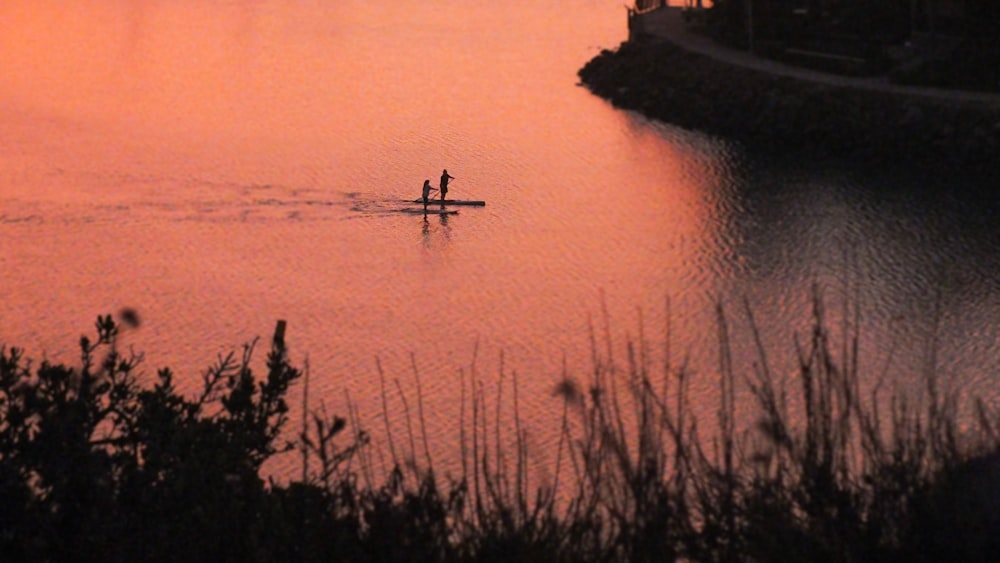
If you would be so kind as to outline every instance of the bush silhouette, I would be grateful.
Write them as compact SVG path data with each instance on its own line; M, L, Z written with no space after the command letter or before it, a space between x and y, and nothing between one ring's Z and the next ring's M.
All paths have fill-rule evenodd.
M166 560L270 560L277 541L275 520L288 520L275 505L285 503L297 510L308 510L310 492L302 487L274 494L259 477L260 465L272 455L291 446L276 443L287 418L286 391L302 374L288 364L283 340L276 338L268 355L266 376L258 381L249 367L254 345L246 346L240 359L231 353L205 372L199 394L191 400L178 393L171 370L160 370L151 389L141 389L134 374L142 356L120 354L116 346L118 327L110 316L98 317L96 342L80 338L81 366L74 368L42 362L35 370L19 348L2 349L0 366L0 559L65 561Z
M265 373L259 379L250 368L256 341L206 369L193 397L179 393L171 370L160 370L145 388L137 374L142 357L117 351L118 326L109 315L97 318L95 340L80 338L81 365L32 364L19 348L0 348L0 561L548 561L974 561L997 551L1000 526L996 513L1000 443L995 414L977 401L974 421L962 417L957 396L930 371L924 375L924 404L860 393L856 334L835 354L818 294L810 334L797 344L798 370L785 381L770 369L763 349L748 374L732 364L726 317L719 305L720 370L716 436L701 437L689 400L687 371L666 366L662 381L654 382L642 348L628 342L625 368L598 352L591 326L594 367L586 384L566 373L554 390L564 412L553 480L529 486L529 453L519 419L516 376L513 383L514 428L500 425L499 404L491 411L475 378L463 379L459 476L439 477L427 450L420 456L409 428L409 448L395 449L390 431L388 464L379 483L367 433L342 417L313 414L295 443L282 442L290 411L285 398L291 386L308 375L289 364L280 320L267 356ZM303 456L303 480L283 485L260 478L261 467L270 457L298 448ZM738 392L757 405L750 425L735 421ZM747 305L753 341L761 342ZM792 400L801 408L797 415L788 414Z

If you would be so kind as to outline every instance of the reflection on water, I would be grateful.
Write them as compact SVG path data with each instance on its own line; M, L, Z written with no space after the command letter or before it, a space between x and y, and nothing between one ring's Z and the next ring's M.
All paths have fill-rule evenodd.
M535 444L544 449L558 409L549 391L564 372L583 377L592 369L590 333L606 313L614 342L645 336L651 365L663 365L667 329L673 365L686 358L696 390L711 391L718 361L714 306L719 301L734 315L736 364L750 366L754 349L739 314L744 298L752 307L779 372L793 370L793 338L808 322L812 284L824 287L834 313L846 299L861 308L862 358L881 369L891 351L900 378L924 368L928 343L937 342L939 369L962 379L974 393L990 392L997 367L999 302L996 201L969 199L963 189L985 179L940 178L900 170L858 171L848 162L787 162L615 110L576 85L576 70L592 56L624 39L624 10L619 3L587 0L569 9L519 0L479 5L449 0L402 5L362 2L88 0L76 3L16 0L0 5L0 54L6 73L0 88L0 290L0 343L28 347L29 354L75 362L74 344L98 314L135 306L145 323L123 338L147 353L147 371L167 365L194 375L220 353L270 331L276 318L286 319L294 359L305 359L331 410L343 405L345 389L373 421L381 414L375 359L411 393L414 368L421 373L432 433L446 438L453 429L457 374L473 372L484 379L517 371L523 416L536 424ZM456 176L451 196L487 200L487 206L427 217L415 204L420 182L446 167Z

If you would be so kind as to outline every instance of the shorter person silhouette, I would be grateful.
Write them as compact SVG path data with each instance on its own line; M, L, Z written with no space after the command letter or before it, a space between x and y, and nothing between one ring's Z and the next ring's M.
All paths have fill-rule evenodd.
M430 195L431 191L436 191L436 189L431 186L428 179L423 183L422 190L422 199L425 215L426 213Z

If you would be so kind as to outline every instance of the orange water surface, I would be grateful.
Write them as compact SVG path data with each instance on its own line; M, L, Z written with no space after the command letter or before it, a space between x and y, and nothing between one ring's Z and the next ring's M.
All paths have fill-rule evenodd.
M949 371L967 372L982 387L996 371L998 300L996 240L954 214L940 217L903 201L879 199L858 186L897 180L869 179L788 163L763 169L730 143L621 112L577 85L576 72L589 58L625 39L625 7L613 0L547 4L525 0L377 2L357 0L6 0L0 11L0 343L28 348L28 355L73 363L80 334L89 333L96 315L135 307L143 323L123 333L123 342L145 353L145 376L170 365L192 389L213 359L259 336L266 341L277 319L285 319L294 362L309 365L313 402L341 413L352 400L373 431L384 428L380 370L389 391L391 425L407 417L399 392L413 398L419 382L430 433L445 458L453 448L463 380L482 380L488 396L517 379L520 415L532 424L532 446L543 458L555 438L560 405L551 392L564 373L585 380L592 367L591 326L604 357L607 328L615 364L626 365L624 342L642 338L650 365L688 361L695 387L711 392L719 368L715 305L722 301L739 318L744 297L756 307L766 342L791 358L793 336L807 324L812 282L828 287L836 304L849 295L865 307L865 355L875 366L900 348L919 352L926 343L927 303L943 289L943 339L953 350L940 356ZM426 178L435 183L445 167L455 179L449 196L488 202L444 216L404 213ZM748 367L755 358L749 336L734 338L738 362ZM894 327L903 318L919 328L901 343Z

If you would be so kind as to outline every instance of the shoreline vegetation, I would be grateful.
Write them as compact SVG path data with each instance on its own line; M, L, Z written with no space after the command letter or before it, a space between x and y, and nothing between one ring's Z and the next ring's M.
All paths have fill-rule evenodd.
M934 98L823 84L734 65L715 58L687 50L664 39L637 34L613 50L605 49L577 71L582 84L617 107L688 129L732 139L750 146L783 151L805 150L815 154L847 157L876 165L893 162L904 163L918 160L973 172L998 173L995 156L1000 149L1000 106L980 101Z
M169 369L159 370L150 386L139 385L142 356L117 349L118 331L139 321L136 314L98 317L95 340L81 337L78 367L30 361L18 347L0 348L0 559L11 561L771 561L985 561L1000 548L1000 417L980 400L966 401L930 367L913 378L920 390L916 398L858 365L858 337L845 317L840 339L834 338L819 290L814 291L811 330L795 340L798 370L786 376L772 371L749 305L743 308L758 355L750 367L732 364L728 313L718 305L719 372L714 420L698 420L692 409L684 366L648 366L645 341L627 342L616 363L608 325L590 331L594 366L589 374L566 374L555 391L564 415L555 466L545 480L531 475L527 431L518 414L518 391L488 399L474 377L464 384L459 409L461 475L439 475L426 445L421 397L408 401L405 439L359 427L355 409L335 415L309 409L308 373L288 362L284 321L278 321L262 375L251 368L256 342L221 359L201 375L199 392L183 397ZM260 478L261 464L276 455L302 457L302 478L285 484ZM284 441L293 422L287 393L302 385L303 423L293 441ZM501 423L501 402L514 408L513 424Z

